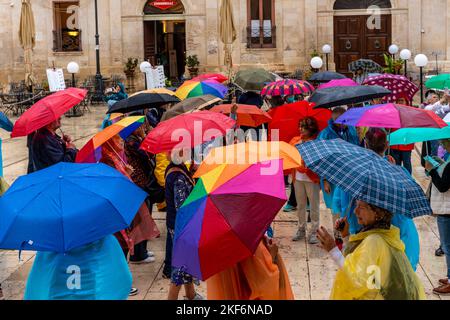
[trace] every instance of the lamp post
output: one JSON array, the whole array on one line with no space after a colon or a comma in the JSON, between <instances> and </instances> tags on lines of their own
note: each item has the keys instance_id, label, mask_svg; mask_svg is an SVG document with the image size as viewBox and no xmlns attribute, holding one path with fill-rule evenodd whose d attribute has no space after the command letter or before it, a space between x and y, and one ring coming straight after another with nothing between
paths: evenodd
<instances>
[{"instance_id":1,"label":"lamp post","mask_svg":"<svg viewBox=\"0 0 450 320\"><path fill-rule=\"evenodd\" d=\"M96 47L95 45L96 55L96 70L95 81L96 83L95 88L95 92L92 98L92 101L98 102L102 102L103 100L103 78L100 71L100 47L99 42L98 21L98 11L97 0L94 0L95 12L95 29L96 27L95 41Z\"/></svg>"},{"instance_id":2,"label":"lamp post","mask_svg":"<svg viewBox=\"0 0 450 320\"><path fill-rule=\"evenodd\" d=\"M314 70L314 72L317 72L322 68L323 64L323 60L319 57L313 57L311 60L310 64L311 66Z\"/></svg>"},{"instance_id":3,"label":"lamp post","mask_svg":"<svg viewBox=\"0 0 450 320\"><path fill-rule=\"evenodd\" d=\"M71 86L74 87L76 87L75 78L75 74L79 72L80 67L79 66L76 62L70 62L67 66L67 70L72 76L72 82ZM79 109L78 104L71 109L70 113L67 114L67 117L77 117L82 116L82 114Z\"/></svg>"},{"instance_id":4,"label":"lamp post","mask_svg":"<svg viewBox=\"0 0 450 320\"><path fill-rule=\"evenodd\" d=\"M400 53L400 57L404 62L404 76L407 77L407 71L408 61L412 56L412 55L411 51L407 49L403 49Z\"/></svg>"},{"instance_id":5,"label":"lamp post","mask_svg":"<svg viewBox=\"0 0 450 320\"><path fill-rule=\"evenodd\" d=\"M397 45L393 44L389 47L389 49L388 50L391 55L393 62L394 64L395 62L395 56L398 52L399 51L399 47ZM397 73L394 68L394 72L395 74Z\"/></svg>"},{"instance_id":6,"label":"lamp post","mask_svg":"<svg viewBox=\"0 0 450 320\"><path fill-rule=\"evenodd\" d=\"M140 70L143 74L144 72L145 86L145 90L149 89L148 88L147 79L147 70L151 68L151 64L147 61L143 61L140 65Z\"/></svg>"},{"instance_id":7,"label":"lamp post","mask_svg":"<svg viewBox=\"0 0 450 320\"><path fill-rule=\"evenodd\" d=\"M422 105L424 103L423 86L423 69L428 63L428 59L426 55L422 54L418 54L415 58L415 64L420 70L420 91L421 101Z\"/></svg>"},{"instance_id":8,"label":"lamp post","mask_svg":"<svg viewBox=\"0 0 450 320\"><path fill-rule=\"evenodd\" d=\"M322 48L322 52L326 55L326 70L329 71L329 54L330 54L332 49L330 45L329 44L325 44Z\"/></svg>"}]
</instances>

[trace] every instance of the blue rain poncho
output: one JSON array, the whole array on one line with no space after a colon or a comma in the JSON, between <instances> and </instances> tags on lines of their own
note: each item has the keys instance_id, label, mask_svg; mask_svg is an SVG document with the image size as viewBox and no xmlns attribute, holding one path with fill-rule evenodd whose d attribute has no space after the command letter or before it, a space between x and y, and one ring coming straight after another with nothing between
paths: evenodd
<instances>
[{"instance_id":1,"label":"blue rain poncho","mask_svg":"<svg viewBox=\"0 0 450 320\"><path fill-rule=\"evenodd\" d=\"M79 248L74 249L65 254L50 252L38 252L28 278L24 296L24 300L126 300L131 289L132 277L122 250L117 240L112 234L102 239Z\"/></svg>"}]
</instances>

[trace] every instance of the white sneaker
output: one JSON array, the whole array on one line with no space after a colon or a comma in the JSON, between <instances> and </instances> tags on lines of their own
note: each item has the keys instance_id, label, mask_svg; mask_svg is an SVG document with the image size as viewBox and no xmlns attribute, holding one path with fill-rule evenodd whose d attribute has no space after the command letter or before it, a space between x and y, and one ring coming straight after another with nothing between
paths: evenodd
<instances>
[{"instance_id":1,"label":"white sneaker","mask_svg":"<svg viewBox=\"0 0 450 320\"><path fill-rule=\"evenodd\" d=\"M309 241L309 244L318 244L319 242L315 233L314 233L310 235L309 239L308 243Z\"/></svg>"},{"instance_id":2,"label":"white sneaker","mask_svg":"<svg viewBox=\"0 0 450 320\"><path fill-rule=\"evenodd\" d=\"M306 233L305 229L298 229L295 236L292 239L292 241L296 242L301 240L305 238L306 234Z\"/></svg>"},{"instance_id":3,"label":"white sneaker","mask_svg":"<svg viewBox=\"0 0 450 320\"><path fill-rule=\"evenodd\" d=\"M131 264L135 264L139 265L140 264L146 264L155 262L156 259L154 257L150 256L149 255L146 259L139 261L130 261Z\"/></svg>"},{"instance_id":4,"label":"white sneaker","mask_svg":"<svg viewBox=\"0 0 450 320\"><path fill-rule=\"evenodd\" d=\"M132 287L129 293L129 296L136 296L139 292L140 291L136 288Z\"/></svg>"},{"instance_id":5,"label":"white sneaker","mask_svg":"<svg viewBox=\"0 0 450 320\"><path fill-rule=\"evenodd\" d=\"M147 255L150 257L155 257L155 256L154 252L150 251L147 251Z\"/></svg>"},{"instance_id":6,"label":"white sneaker","mask_svg":"<svg viewBox=\"0 0 450 320\"><path fill-rule=\"evenodd\" d=\"M196 294L194 298L191 300L205 300L205 298L203 296L196 292ZM190 300L186 297L184 297L184 300Z\"/></svg>"}]
</instances>

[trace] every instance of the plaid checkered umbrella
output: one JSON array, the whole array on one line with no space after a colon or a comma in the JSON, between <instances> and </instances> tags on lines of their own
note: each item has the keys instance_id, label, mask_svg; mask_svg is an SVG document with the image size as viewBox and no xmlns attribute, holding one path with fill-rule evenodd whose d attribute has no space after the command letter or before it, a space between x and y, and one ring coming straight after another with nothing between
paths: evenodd
<instances>
[{"instance_id":1,"label":"plaid checkered umbrella","mask_svg":"<svg viewBox=\"0 0 450 320\"><path fill-rule=\"evenodd\" d=\"M287 80L282 80L271 83L265 86L261 92L261 96L281 96L298 95L300 94L307 95L313 92L315 88L311 84L306 81L286 79Z\"/></svg>"},{"instance_id":2,"label":"plaid checkered umbrella","mask_svg":"<svg viewBox=\"0 0 450 320\"><path fill-rule=\"evenodd\" d=\"M395 214L402 214L412 218L432 214L432 210L422 189L405 170L398 166L393 165L372 151L353 145L342 140L338 139L326 141L314 141L301 144L298 148L303 159L308 167L322 177L346 191L354 198L385 209Z\"/></svg>"},{"instance_id":3,"label":"plaid checkered umbrella","mask_svg":"<svg viewBox=\"0 0 450 320\"><path fill-rule=\"evenodd\" d=\"M383 72L383 68L377 63L372 60L368 59L359 59L361 60L354 61L350 63L348 67L350 72L355 72L359 69L361 69L365 72L367 73L376 72Z\"/></svg>"}]
</instances>

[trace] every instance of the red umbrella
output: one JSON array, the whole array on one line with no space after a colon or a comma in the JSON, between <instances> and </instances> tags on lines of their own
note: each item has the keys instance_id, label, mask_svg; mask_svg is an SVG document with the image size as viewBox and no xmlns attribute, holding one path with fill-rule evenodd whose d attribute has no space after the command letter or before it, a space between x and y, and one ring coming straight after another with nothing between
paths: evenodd
<instances>
[{"instance_id":1,"label":"red umbrella","mask_svg":"<svg viewBox=\"0 0 450 320\"><path fill-rule=\"evenodd\" d=\"M25 112L15 123L11 136L12 138L26 136L51 123L56 120L73 107L83 101L87 93L86 89L69 88L55 93L40 100Z\"/></svg>"},{"instance_id":2,"label":"red umbrella","mask_svg":"<svg viewBox=\"0 0 450 320\"><path fill-rule=\"evenodd\" d=\"M237 104L237 124L241 126L256 127L260 126L261 124L269 122L272 119L270 115L257 107L253 105ZM233 106L232 104L225 104L223 105L219 105L214 107L209 111L221 113L229 115Z\"/></svg>"},{"instance_id":3,"label":"red umbrella","mask_svg":"<svg viewBox=\"0 0 450 320\"><path fill-rule=\"evenodd\" d=\"M148 152L155 154L170 151L176 148L182 149L185 148L192 148L196 146L212 140L215 138L225 135L227 130L231 129L235 126L236 122L232 119L222 114L208 111L194 112L196 113L183 114L159 123L157 127L150 132L142 143L140 148Z\"/></svg>"},{"instance_id":4,"label":"red umbrella","mask_svg":"<svg viewBox=\"0 0 450 320\"><path fill-rule=\"evenodd\" d=\"M228 80L229 79L225 76L221 74L211 73L206 73L208 74L203 74L196 77L191 80L196 81L201 81L210 80L214 80L218 82L222 83Z\"/></svg>"},{"instance_id":5,"label":"red umbrella","mask_svg":"<svg viewBox=\"0 0 450 320\"><path fill-rule=\"evenodd\" d=\"M331 117L331 111L327 109L314 109L314 104L304 101L285 105L273 109L269 111L269 115L273 118L269 125L269 132L273 140L273 130L279 129L279 141L284 141L289 143L294 137L299 136L299 121L307 117L315 118L318 123L320 131L326 128Z\"/></svg>"}]
</instances>

